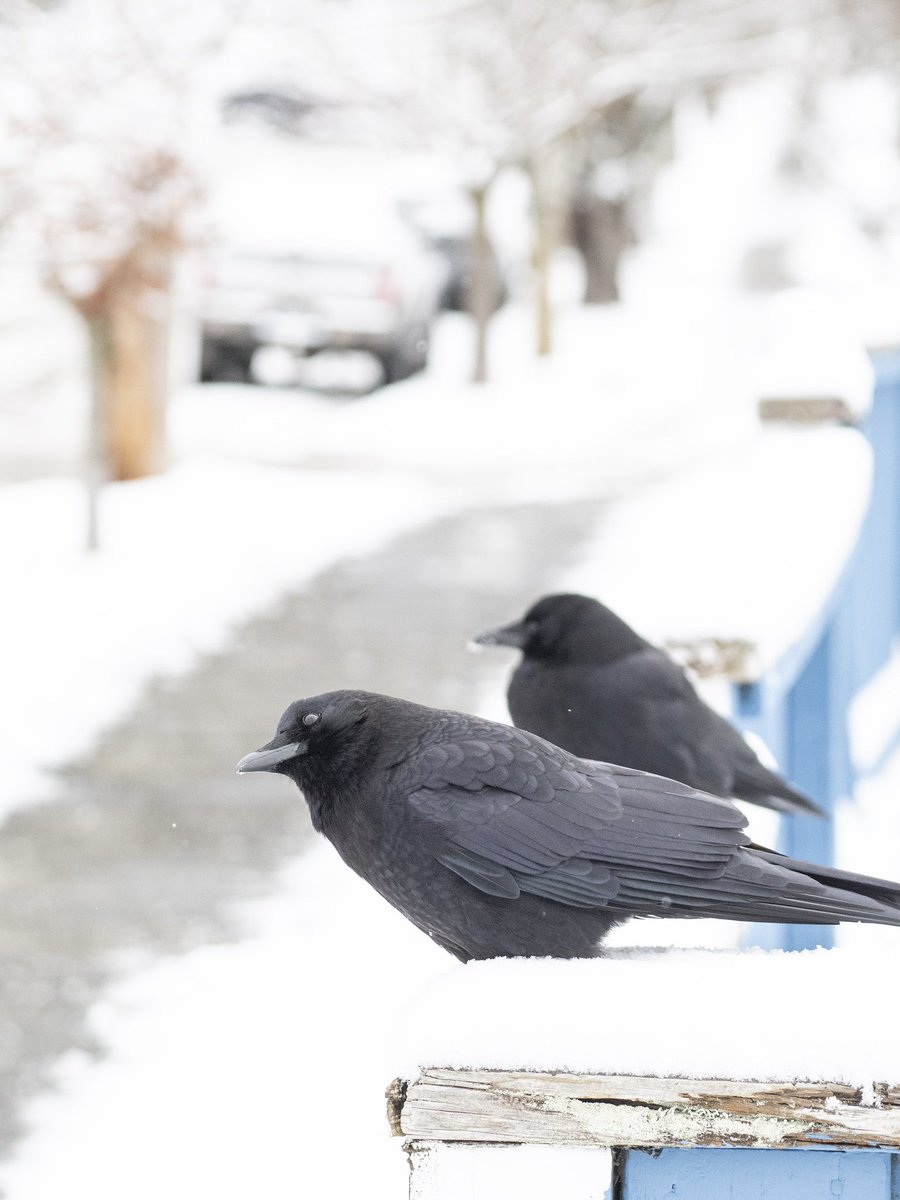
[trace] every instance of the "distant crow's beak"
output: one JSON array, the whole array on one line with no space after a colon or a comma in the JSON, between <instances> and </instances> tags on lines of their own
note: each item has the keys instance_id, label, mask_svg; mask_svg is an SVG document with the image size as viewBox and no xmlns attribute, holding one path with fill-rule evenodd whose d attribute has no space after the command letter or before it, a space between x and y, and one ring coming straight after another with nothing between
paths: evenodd
<instances>
[{"instance_id":1,"label":"distant crow's beak","mask_svg":"<svg viewBox=\"0 0 900 1200\"><path fill-rule=\"evenodd\" d=\"M529 641L536 629L535 622L521 621L483 633L471 640L470 647L475 647L500 645L523 649Z\"/></svg>"},{"instance_id":2,"label":"distant crow's beak","mask_svg":"<svg viewBox=\"0 0 900 1200\"><path fill-rule=\"evenodd\" d=\"M238 774L253 772L276 770L279 765L291 759L301 756L307 752L307 744L303 742L295 742L275 747L269 746L250 753L241 759L237 765L236 770Z\"/></svg>"}]
</instances>

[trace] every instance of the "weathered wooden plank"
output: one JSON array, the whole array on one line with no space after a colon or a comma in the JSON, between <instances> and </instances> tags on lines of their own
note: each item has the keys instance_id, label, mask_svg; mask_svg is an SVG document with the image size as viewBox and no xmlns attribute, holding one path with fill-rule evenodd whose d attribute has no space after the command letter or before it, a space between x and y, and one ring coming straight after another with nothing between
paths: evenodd
<instances>
[{"instance_id":1,"label":"weathered wooden plank","mask_svg":"<svg viewBox=\"0 0 900 1200\"><path fill-rule=\"evenodd\" d=\"M867 1147L891 1149L900 1147L900 1089L880 1084L861 1090L843 1085L611 1076L432 1069L392 1093L393 1131L408 1138L447 1141L658 1147L675 1146Z\"/></svg>"}]
</instances>

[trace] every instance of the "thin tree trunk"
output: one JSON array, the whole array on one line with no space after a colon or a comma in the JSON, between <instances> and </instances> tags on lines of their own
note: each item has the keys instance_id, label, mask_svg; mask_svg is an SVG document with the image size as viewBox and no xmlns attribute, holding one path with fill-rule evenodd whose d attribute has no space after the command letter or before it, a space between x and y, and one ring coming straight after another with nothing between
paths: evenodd
<instances>
[{"instance_id":1,"label":"thin tree trunk","mask_svg":"<svg viewBox=\"0 0 900 1200\"><path fill-rule=\"evenodd\" d=\"M550 286L550 267L554 249L549 223L539 211L535 221L535 238L533 254L533 262L535 278L536 328L536 351L539 356L551 355L553 348L553 310Z\"/></svg>"},{"instance_id":2,"label":"thin tree trunk","mask_svg":"<svg viewBox=\"0 0 900 1200\"><path fill-rule=\"evenodd\" d=\"M553 309L551 286L551 269L554 253L561 243L567 186L564 147L556 145L548 145L529 164L532 187L533 217L534 222L533 263L535 286L536 318L536 353L542 356L551 354L554 346Z\"/></svg>"},{"instance_id":3,"label":"thin tree trunk","mask_svg":"<svg viewBox=\"0 0 900 1200\"><path fill-rule=\"evenodd\" d=\"M485 383L488 378L488 337L490 321L496 306L497 281L495 263L486 220L487 199L490 183L472 187L470 192L475 218L472 240L472 262L468 301L468 307L475 326L475 351L472 378L473 383Z\"/></svg>"},{"instance_id":4,"label":"thin tree trunk","mask_svg":"<svg viewBox=\"0 0 900 1200\"><path fill-rule=\"evenodd\" d=\"M86 551L91 552L98 550L100 541L99 518L99 501L101 490L107 476L106 422L107 396L107 376L105 366L109 356L109 335L108 324L104 316L93 315L87 318L87 323L90 345L90 403L87 457L85 475L87 511L86 520Z\"/></svg>"}]
</instances>

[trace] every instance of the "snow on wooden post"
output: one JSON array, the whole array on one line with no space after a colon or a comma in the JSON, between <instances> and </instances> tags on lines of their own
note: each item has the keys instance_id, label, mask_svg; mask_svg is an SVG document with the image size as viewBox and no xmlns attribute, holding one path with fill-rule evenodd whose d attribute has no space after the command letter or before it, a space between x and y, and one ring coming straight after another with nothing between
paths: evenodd
<instances>
[{"instance_id":1,"label":"snow on wooden post","mask_svg":"<svg viewBox=\"0 0 900 1200\"><path fill-rule=\"evenodd\" d=\"M849 1200L897 1200L890 1184L900 1158L900 1089L880 1084L868 1091L839 1084L812 1084L527 1072L434 1070L426 1071L404 1088L393 1117L397 1131L407 1138L411 1164L411 1200L446 1200L460 1196L558 1197L562 1200L601 1200L617 1175L622 1200L646 1200L672 1194L707 1200L736 1195L741 1200L790 1200L821 1195Z\"/></svg>"},{"instance_id":2,"label":"snow on wooden post","mask_svg":"<svg viewBox=\"0 0 900 1200\"><path fill-rule=\"evenodd\" d=\"M900 1171L900 1046L893 1037L892 967L884 954L823 950L800 956L750 950L742 953L658 952L587 961L518 960L468 964L435 981L403 1016L408 1055L449 1065L418 1068L387 1089L391 1132L407 1140L413 1200L503 1197L557 1197L561 1200L653 1200L672 1195L698 1200L808 1200L822 1196L844 1200L897 1200Z\"/></svg>"}]
</instances>

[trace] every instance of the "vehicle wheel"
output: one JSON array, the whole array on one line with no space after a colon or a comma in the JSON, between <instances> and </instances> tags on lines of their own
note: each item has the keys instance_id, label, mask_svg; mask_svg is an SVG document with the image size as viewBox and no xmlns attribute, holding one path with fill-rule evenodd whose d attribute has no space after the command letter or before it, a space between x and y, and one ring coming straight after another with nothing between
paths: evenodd
<instances>
[{"instance_id":1,"label":"vehicle wheel","mask_svg":"<svg viewBox=\"0 0 900 1200\"><path fill-rule=\"evenodd\" d=\"M426 326L422 326L411 333L408 338L388 352L381 356L386 383L398 382L424 370L427 365L430 346L429 339L430 329Z\"/></svg>"},{"instance_id":2,"label":"vehicle wheel","mask_svg":"<svg viewBox=\"0 0 900 1200\"><path fill-rule=\"evenodd\" d=\"M250 366L255 347L215 341L211 339L204 339L201 354L200 382L225 382L248 383L253 381Z\"/></svg>"}]
</instances>

